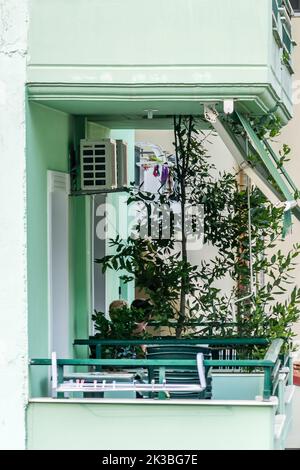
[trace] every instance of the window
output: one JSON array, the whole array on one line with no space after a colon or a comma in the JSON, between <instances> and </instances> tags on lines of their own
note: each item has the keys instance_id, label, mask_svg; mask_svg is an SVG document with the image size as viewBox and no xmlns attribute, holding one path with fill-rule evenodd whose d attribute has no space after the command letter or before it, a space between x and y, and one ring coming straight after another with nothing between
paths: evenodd
<instances>
[{"instance_id":1,"label":"window","mask_svg":"<svg viewBox=\"0 0 300 470\"><path fill-rule=\"evenodd\" d=\"M295 13L299 15L300 13L300 0L290 0L290 2L292 6Z\"/></svg>"}]
</instances>

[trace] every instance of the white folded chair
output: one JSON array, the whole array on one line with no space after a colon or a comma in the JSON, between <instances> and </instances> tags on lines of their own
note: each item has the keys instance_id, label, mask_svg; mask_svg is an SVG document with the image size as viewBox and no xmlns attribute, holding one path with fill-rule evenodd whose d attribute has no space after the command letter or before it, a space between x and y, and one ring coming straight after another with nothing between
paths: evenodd
<instances>
[{"instance_id":1,"label":"white folded chair","mask_svg":"<svg viewBox=\"0 0 300 470\"><path fill-rule=\"evenodd\" d=\"M160 383L156 383L153 379L151 383L145 383L134 380L130 383L113 381L108 382L105 380L99 381L95 379L92 383L81 379L66 381L58 384L58 378L57 359L56 352L53 352L51 357L52 361L52 392L55 397L57 393L86 392L93 393L110 392L125 392L129 391L140 392L199 392L203 391L206 387L205 368L203 363L204 359L203 353L197 353L197 366L199 378L199 384L183 384L169 383L165 380Z\"/></svg>"}]
</instances>

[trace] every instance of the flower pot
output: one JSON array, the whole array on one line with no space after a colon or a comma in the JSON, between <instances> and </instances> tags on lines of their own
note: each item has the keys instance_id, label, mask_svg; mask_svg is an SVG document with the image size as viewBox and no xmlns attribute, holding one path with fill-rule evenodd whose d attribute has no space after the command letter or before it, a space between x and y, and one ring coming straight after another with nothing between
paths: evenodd
<instances>
[{"instance_id":1,"label":"flower pot","mask_svg":"<svg viewBox=\"0 0 300 470\"><path fill-rule=\"evenodd\" d=\"M300 386L300 362L296 362L294 365L293 381L294 385L299 386Z\"/></svg>"}]
</instances>

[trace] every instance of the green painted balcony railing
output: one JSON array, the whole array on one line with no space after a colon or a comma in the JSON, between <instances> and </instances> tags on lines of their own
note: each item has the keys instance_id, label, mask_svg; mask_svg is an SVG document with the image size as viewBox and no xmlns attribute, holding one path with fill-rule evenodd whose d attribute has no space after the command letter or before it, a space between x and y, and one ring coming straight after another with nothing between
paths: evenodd
<instances>
[{"instance_id":1,"label":"green painted balcony railing","mask_svg":"<svg viewBox=\"0 0 300 470\"><path fill-rule=\"evenodd\" d=\"M164 339L148 340L130 340L126 341L114 340L103 340L99 339L89 340L76 340L76 345L120 345L165 344L180 345L203 344L224 346L224 345L233 347L239 345L247 346L260 345L269 345L267 350L263 359L204 359L204 366L210 368L248 368L253 370L258 369L263 370L264 376L263 400L269 400L272 394L276 393L279 381L279 376L281 368L287 364L288 357L281 358L280 352L283 344L283 339L277 339L270 342L263 338L239 338L223 339L195 338L193 339L169 340ZM180 359L119 359L58 359L57 362L59 380L63 380L64 374L63 370L65 366L83 366L138 367L165 367L167 366L175 368L186 367L196 367L196 359L188 359L184 360ZM51 359L42 359L34 358L30 360L30 366L51 366Z\"/></svg>"}]
</instances>

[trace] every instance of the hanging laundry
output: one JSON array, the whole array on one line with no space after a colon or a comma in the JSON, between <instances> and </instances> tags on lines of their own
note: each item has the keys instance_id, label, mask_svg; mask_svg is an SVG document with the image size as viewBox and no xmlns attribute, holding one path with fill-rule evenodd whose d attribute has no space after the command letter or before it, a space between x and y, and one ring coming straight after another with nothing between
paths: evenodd
<instances>
[{"instance_id":1,"label":"hanging laundry","mask_svg":"<svg viewBox=\"0 0 300 470\"><path fill-rule=\"evenodd\" d=\"M161 184L163 185L167 182L169 174L169 169L167 164L166 163L162 166L161 179Z\"/></svg>"},{"instance_id":2,"label":"hanging laundry","mask_svg":"<svg viewBox=\"0 0 300 470\"><path fill-rule=\"evenodd\" d=\"M153 173L153 176L157 177L160 176L159 165L155 165Z\"/></svg>"},{"instance_id":3,"label":"hanging laundry","mask_svg":"<svg viewBox=\"0 0 300 470\"><path fill-rule=\"evenodd\" d=\"M167 182L167 189L169 193L172 193L174 184L173 178L170 169L169 172Z\"/></svg>"},{"instance_id":4,"label":"hanging laundry","mask_svg":"<svg viewBox=\"0 0 300 470\"><path fill-rule=\"evenodd\" d=\"M154 173L153 168L148 168L143 171L142 179L144 183L143 186L142 190L148 192L153 193L157 193L159 190L161 186L160 178L156 176L154 176Z\"/></svg>"}]
</instances>

